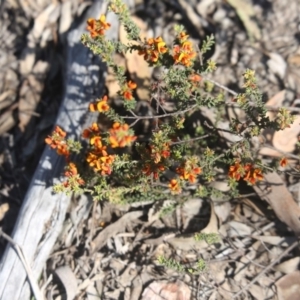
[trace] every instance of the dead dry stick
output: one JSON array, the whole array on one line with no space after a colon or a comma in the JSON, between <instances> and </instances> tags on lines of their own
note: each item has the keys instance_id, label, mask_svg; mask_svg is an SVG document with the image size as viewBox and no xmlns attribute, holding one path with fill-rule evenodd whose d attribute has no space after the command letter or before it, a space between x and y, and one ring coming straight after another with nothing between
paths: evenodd
<instances>
[{"instance_id":1,"label":"dead dry stick","mask_svg":"<svg viewBox=\"0 0 300 300\"><path fill-rule=\"evenodd\" d=\"M34 278L30 267L25 256L24 256L22 248L9 236L3 232L1 228L0 229L0 236L1 236L6 240L9 242L16 252L20 259L23 265L27 275L28 279L29 282L32 289L32 291L36 300L44 300L44 298Z\"/></svg>"},{"instance_id":2,"label":"dead dry stick","mask_svg":"<svg viewBox=\"0 0 300 300\"><path fill-rule=\"evenodd\" d=\"M222 89L230 94L235 97L238 96L238 93L233 90L228 88L212 79L205 77L207 76L202 76L204 80L208 81ZM280 107L267 105L265 106L268 111L277 111L282 108L292 112L300 112L300 108L299 107L283 106L278 106ZM233 106L236 107L240 108L240 105L237 103L230 100L231 101L226 101L225 103ZM251 105L251 102L250 103Z\"/></svg>"},{"instance_id":3,"label":"dead dry stick","mask_svg":"<svg viewBox=\"0 0 300 300\"><path fill-rule=\"evenodd\" d=\"M280 150L276 148L271 145L267 144L263 144L263 146L278 152L285 156L285 157L289 158L293 158L297 160L299 159L299 156L295 155L291 153ZM263 154L267 156L269 155L267 154ZM270 154L269 156L271 156Z\"/></svg>"},{"instance_id":4,"label":"dead dry stick","mask_svg":"<svg viewBox=\"0 0 300 300\"><path fill-rule=\"evenodd\" d=\"M163 118L171 116L176 116L182 114L183 114L192 110L196 108L197 108L197 104L196 104L184 110L172 112L173 113L167 113L162 115L146 116L139 116L135 114L132 111L133 116L120 116L121 118L126 119L137 119L141 120L150 119L154 119Z\"/></svg>"},{"instance_id":5,"label":"dead dry stick","mask_svg":"<svg viewBox=\"0 0 300 300\"><path fill-rule=\"evenodd\" d=\"M254 284L258 279L272 268L273 268L276 263L277 263L285 256L291 251L298 245L299 241L297 241L295 242L278 256L274 261L263 270L255 277L244 287L238 292L237 293L233 295L232 299L235 299L247 290L248 290L250 286Z\"/></svg>"},{"instance_id":6,"label":"dead dry stick","mask_svg":"<svg viewBox=\"0 0 300 300\"><path fill-rule=\"evenodd\" d=\"M220 252L220 253L215 256L215 259L219 259L229 255L236 251L231 248L236 248L234 247L227 247ZM273 221L262 228L255 230L252 234L252 235L262 233L266 231L272 227L273 227L275 223ZM249 236L248 236L243 239L240 241L244 244L248 243L251 241L251 237Z\"/></svg>"},{"instance_id":7,"label":"dead dry stick","mask_svg":"<svg viewBox=\"0 0 300 300\"><path fill-rule=\"evenodd\" d=\"M217 86L226 91L232 95L236 97L239 94L237 93L231 89L230 89L223 85L217 82L212 79L208 78L205 76L203 76L203 79L212 83Z\"/></svg>"}]
</instances>

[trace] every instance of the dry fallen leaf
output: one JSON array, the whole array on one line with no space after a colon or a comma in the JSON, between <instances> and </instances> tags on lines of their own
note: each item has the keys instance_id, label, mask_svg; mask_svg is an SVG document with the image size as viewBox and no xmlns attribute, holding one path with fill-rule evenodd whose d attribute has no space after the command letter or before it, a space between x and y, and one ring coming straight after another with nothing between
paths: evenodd
<instances>
[{"instance_id":1,"label":"dry fallen leaf","mask_svg":"<svg viewBox=\"0 0 300 300\"><path fill-rule=\"evenodd\" d=\"M72 1L68 0L70 1L66 1L62 2L61 7L61 15L59 19L59 32L60 34L64 33L69 29L71 25L73 20L72 11Z\"/></svg>"},{"instance_id":2,"label":"dry fallen leaf","mask_svg":"<svg viewBox=\"0 0 300 300\"><path fill-rule=\"evenodd\" d=\"M132 223L133 220L137 220L139 218L143 215L143 211L133 211L127 213L120 218L115 222L109 225L105 228L95 237L91 243L91 253L94 253L99 250L106 245L107 241L118 233L123 232L125 227L129 225L128 224Z\"/></svg>"},{"instance_id":3,"label":"dry fallen leaf","mask_svg":"<svg viewBox=\"0 0 300 300\"><path fill-rule=\"evenodd\" d=\"M249 2L244 0L228 0L228 3L235 9L237 14L243 23L245 27L250 38L251 39L260 40L261 38L261 33L259 28L256 22L255 21L255 13L253 9L253 5Z\"/></svg>"},{"instance_id":4,"label":"dry fallen leaf","mask_svg":"<svg viewBox=\"0 0 300 300\"><path fill-rule=\"evenodd\" d=\"M24 49L22 53L22 58L20 61L20 73L24 76L28 75L32 70L35 62L36 60L36 54L34 49L28 47Z\"/></svg>"},{"instance_id":5,"label":"dry fallen leaf","mask_svg":"<svg viewBox=\"0 0 300 300\"><path fill-rule=\"evenodd\" d=\"M8 203L4 203L0 205L0 221L4 218L5 214L9 209L9 205Z\"/></svg>"},{"instance_id":6,"label":"dry fallen leaf","mask_svg":"<svg viewBox=\"0 0 300 300\"><path fill-rule=\"evenodd\" d=\"M229 218L231 211L231 206L230 202L224 202L219 204L217 203L216 202L215 207L214 209L217 216L220 221L221 224L225 222Z\"/></svg>"},{"instance_id":7,"label":"dry fallen leaf","mask_svg":"<svg viewBox=\"0 0 300 300\"><path fill-rule=\"evenodd\" d=\"M71 300L74 299L77 293L78 289L77 280L74 273L73 272L69 266L62 266L55 270L56 275L58 276L62 283L65 289L67 296L67 300Z\"/></svg>"},{"instance_id":8,"label":"dry fallen leaf","mask_svg":"<svg viewBox=\"0 0 300 300\"><path fill-rule=\"evenodd\" d=\"M290 273L279 279L276 283L278 300L296 300L300 299L300 271L295 271L291 273Z\"/></svg>"},{"instance_id":9,"label":"dry fallen leaf","mask_svg":"<svg viewBox=\"0 0 300 300\"><path fill-rule=\"evenodd\" d=\"M232 237L248 236L251 234L252 230L249 226L241 222L234 221L230 221L229 224L230 228L228 234L228 236L234 238Z\"/></svg>"},{"instance_id":10,"label":"dry fallen leaf","mask_svg":"<svg viewBox=\"0 0 300 300\"><path fill-rule=\"evenodd\" d=\"M201 2L200 0L196 6L196 11L197 11L199 15L203 16L205 18L210 14L212 14L214 10L215 12L216 6L217 4L215 0L202 0Z\"/></svg>"},{"instance_id":11,"label":"dry fallen leaf","mask_svg":"<svg viewBox=\"0 0 300 300\"><path fill-rule=\"evenodd\" d=\"M99 300L99 298L100 298L96 288L94 287L96 286L92 285L92 284L87 287L86 292L87 300Z\"/></svg>"},{"instance_id":12,"label":"dry fallen leaf","mask_svg":"<svg viewBox=\"0 0 300 300\"><path fill-rule=\"evenodd\" d=\"M56 22L60 16L60 5L62 5L58 2L52 2L36 17L34 21L34 25L32 30L31 33L34 40L38 40L42 35L48 25L56 23Z\"/></svg>"},{"instance_id":13,"label":"dry fallen leaf","mask_svg":"<svg viewBox=\"0 0 300 300\"><path fill-rule=\"evenodd\" d=\"M267 64L269 68L275 75L279 76L279 78L284 79L286 73L287 65L286 61L284 59L280 54L271 52L269 54L268 52L269 59L267 62Z\"/></svg>"},{"instance_id":14,"label":"dry fallen leaf","mask_svg":"<svg viewBox=\"0 0 300 300\"><path fill-rule=\"evenodd\" d=\"M272 129L265 129L263 135L267 142L272 144L273 147L279 150L271 149L267 147L263 147L260 151L260 155L265 155L278 157L282 156L282 152L286 152L290 153L294 151L298 140L298 136L300 132L300 115L298 115L293 123L290 127L283 130L277 131L276 132ZM278 95L280 100L281 96Z\"/></svg>"},{"instance_id":15,"label":"dry fallen leaf","mask_svg":"<svg viewBox=\"0 0 300 300\"><path fill-rule=\"evenodd\" d=\"M8 131L16 125L16 119L13 114L14 114L13 110L15 109L13 104L13 109L10 109L6 111L0 115L0 135L7 132Z\"/></svg>"},{"instance_id":16,"label":"dry fallen leaf","mask_svg":"<svg viewBox=\"0 0 300 300\"><path fill-rule=\"evenodd\" d=\"M275 148L284 152L293 152L296 146L296 144L298 140L298 136L300 132L300 115L298 115L295 120L293 124L288 128L275 132L274 136L273 137L273 145Z\"/></svg>"},{"instance_id":17,"label":"dry fallen leaf","mask_svg":"<svg viewBox=\"0 0 300 300\"><path fill-rule=\"evenodd\" d=\"M291 194L288 190L285 184L279 175L275 172L271 173L264 174L264 180L254 187L257 194L263 199L269 203L278 218L292 229L296 235L300 235L300 209L294 200Z\"/></svg>"},{"instance_id":18,"label":"dry fallen leaf","mask_svg":"<svg viewBox=\"0 0 300 300\"><path fill-rule=\"evenodd\" d=\"M174 237L167 240L168 243L172 245L175 249L179 249L183 250L188 251L191 249L203 249L209 245L204 241L196 241L194 235L195 234L185 234L183 235ZM219 224L217 216L215 212L213 203L211 203L211 211L210 220L206 227L200 232L210 234L213 233L218 233Z\"/></svg>"},{"instance_id":19,"label":"dry fallen leaf","mask_svg":"<svg viewBox=\"0 0 300 300\"><path fill-rule=\"evenodd\" d=\"M283 273L288 274L298 270L299 265L300 261L300 257L299 256L297 257L293 257L293 258L283 262L280 264L276 266L275 265L275 270L276 270Z\"/></svg>"},{"instance_id":20,"label":"dry fallen leaf","mask_svg":"<svg viewBox=\"0 0 300 300\"><path fill-rule=\"evenodd\" d=\"M191 294L191 292L189 288L186 284L182 282L177 280L176 282L172 283L170 283L166 281L155 281L150 284L144 291L142 295L142 300L167 300L165 299L172 300L190 300Z\"/></svg>"},{"instance_id":21,"label":"dry fallen leaf","mask_svg":"<svg viewBox=\"0 0 300 300\"><path fill-rule=\"evenodd\" d=\"M286 90L285 89L280 91L273 96L266 102L266 106L270 106L275 107L277 108L282 107L283 102L285 99ZM276 116L275 111L269 111L267 112L267 116L268 116L272 119Z\"/></svg>"},{"instance_id":22,"label":"dry fallen leaf","mask_svg":"<svg viewBox=\"0 0 300 300\"><path fill-rule=\"evenodd\" d=\"M24 80L20 89L19 110L19 126L22 132L29 122L32 117L41 98L41 94L44 87L44 80L46 76L48 70L50 66L49 63L42 61L38 61L35 65L33 69L31 74L27 76L26 80Z\"/></svg>"},{"instance_id":23,"label":"dry fallen leaf","mask_svg":"<svg viewBox=\"0 0 300 300\"><path fill-rule=\"evenodd\" d=\"M8 90L0 94L0 110L4 109L9 106L14 102L15 94L16 93L12 90Z\"/></svg>"},{"instance_id":24,"label":"dry fallen leaf","mask_svg":"<svg viewBox=\"0 0 300 300\"><path fill-rule=\"evenodd\" d=\"M250 286L248 290L249 290L249 291L253 297L253 299L263 299L263 298L265 294L265 289L263 287L256 284L254 284Z\"/></svg>"},{"instance_id":25,"label":"dry fallen leaf","mask_svg":"<svg viewBox=\"0 0 300 300\"><path fill-rule=\"evenodd\" d=\"M182 222L183 230L186 230L190 224L191 220L192 220L198 215L201 210L201 208L203 205L203 200L198 198L193 198L195 199L188 199L184 204L181 211L182 218Z\"/></svg>"},{"instance_id":26,"label":"dry fallen leaf","mask_svg":"<svg viewBox=\"0 0 300 300\"><path fill-rule=\"evenodd\" d=\"M215 212L213 203L211 203L211 213L210 220L208 224L208 225L200 232L209 234L212 233L218 233L219 224L217 216Z\"/></svg>"}]
</instances>

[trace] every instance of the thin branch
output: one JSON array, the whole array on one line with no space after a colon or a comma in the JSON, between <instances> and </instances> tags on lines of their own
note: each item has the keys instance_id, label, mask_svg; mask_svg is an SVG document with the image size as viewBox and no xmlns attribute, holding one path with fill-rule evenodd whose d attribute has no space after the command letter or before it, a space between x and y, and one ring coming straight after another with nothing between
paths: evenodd
<instances>
[{"instance_id":1,"label":"thin branch","mask_svg":"<svg viewBox=\"0 0 300 300\"><path fill-rule=\"evenodd\" d=\"M41 288L41 291L44 292L49 284L50 284L53 278L53 276L51 273L48 278L47 279L47 280L43 285ZM67 250L69 250L68 248Z\"/></svg>"},{"instance_id":2,"label":"thin branch","mask_svg":"<svg viewBox=\"0 0 300 300\"><path fill-rule=\"evenodd\" d=\"M129 126L132 127L139 121L141 120L139 119L137 119Z\"/></svg>"},{"instance_id":3,"label":"thin branch","mask_svg":"<svg viewBox=\"0 0 300 300\"><path fill-rule=\"evenodd\" d=\"M32 271L28 262L25 256L24 255L22 248L9 236L3 232L1 228L0 229L0 236L1 236L10 243L16 252L23 265L25 270L33 293L36 300L43 300L44 298L33 276Z\"/></svg>"},{"instance_id":4,"label":"thin branch","mask_svg":"<svg viewBox=\"0 0 300 300\"><path fill-rule=\"evenodd\" d=\"M206 77L207 76L202 76L204 80L208 81L219 87L234 96L238 96L238 93L215 81L211 79ZM300 112L300 108L298 107L287 107L281 106L279 107L267 105L265 106L268 111L277 111L282 108L292 112ZM226 102L226 104L231 105L237 107L241 108L240 107L237 103L233 102L229 101L231 102Z\"/></svg>"},{"instance_id":5,"label":"thin branch","mask_svg":"<svg viewBox=\"0 0 300 300\"><path fill-rule=\"evenodd\" d=\"M233 295L232 299L235 299L243 293L244 293L263 275L271 269L273 268L276 263L277 263L290 252L299 244L299 241L296 241L289 247L284 251L270 264L255 277L244 287L238 292Z\"/></svg>"},{"instance_id":6,"label":"thin branch","mask_svg":"<svg viewBox=\"0 0 300 300\"><path fill-rule=\"evenodd\" d=\"M278 152L282 154L286 157L295 158L293 159L299 160L300 158L300 157L291 153L285 152L274 147L268 144L263 144L263 146ZM270 156L272 155L265 154L263 155Z\"/></svg>"},{"instance_id":7,"label":"thin branch","mask_svg":"<svg viewBox=\"0 0 300 300\"><path fill-rule=\"evenodd\" d=\"M203 139L210 136L210 134L208 134L201 136L202 137L193 138L186 140L176 142L172 142L171 145L175 145L187 143Z\"/></svg>"},{"instance_id":8,"label":"thin branch","mask_svg":"<svg viewBox=\"0 0 300 300\"><path fill-rule=\"evenodd\" d=\"M233 130L224 129L216 127L209 125L207 121L206 120L203 124L210 129L214 130L215 131L227 132L228 133L239 136L239 134L232 131Z\"/></svg>"},{"instance_id":9,"label":"thin branch","mask_svg":"<svg viewBox=\"0 0 300 300\"><path fill-rule=\"evenodd\" d=\"M198 106L197 104L194 105L184 110L178 111L171 113L169 113L161 115L149 116L139 116L135 114L132 111L133 116L120 116L121 118L126 119L138 119L140 120L151 119L166 118L164 117L174 116L186 113L187 112L192 110Z\"/></svg>"},{"instance_id":10,"label":"thin branch","mask_svg":"<svg viewBox=\"0 0 300 300\"><path fill-rule=\"evenodd\" d=\"M236 96L239 94L234 91L219 83L213 80L206 77L207 76L202 76L204 80L208 81L219 87L224 90L228 92L234 96Z\"/></svg>"},{"instance_id":11,"label":"thin branch","mask_svg":"<svg viewBox=\"0 0 300 300\"><path fill-rule=\"evenodd\" d=\"M198 51L198 56L200 63L201 66L203 66L203 60L202 53L198 45L196 44L195 46Z\"/></svg>"},{"instance_id":12,"label":"thin branch","mask_svg":"<svg viewBox=\"0 0 300 300\"><path fill-rule=\"evenodd\" d=\"M266 108L270 111L277 111L282 108L283 108L289 111L296 112L300 112L300 108L296 107L285 107L283 106L279 107L266 105Z\"/></svg>"}]
</instances>

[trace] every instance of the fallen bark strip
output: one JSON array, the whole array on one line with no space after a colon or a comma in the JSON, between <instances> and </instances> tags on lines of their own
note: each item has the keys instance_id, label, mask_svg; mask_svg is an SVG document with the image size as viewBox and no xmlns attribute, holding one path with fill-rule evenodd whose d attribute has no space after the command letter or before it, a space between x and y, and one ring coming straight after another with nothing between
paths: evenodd
<instances>
[{"instance_id":1,"label":"fallen bark strip","mask_svg":"<svg viewBox=\"0 0 300 300\"><path fill-rule=\"evenodd\" d=\"M22 247L23 251L31 266L33 272L33 276L37 281L61 230L67 208L70 202L70 198L63 194L52 194L53 178L58 178L63 170L64 163L63 159L57 156L54 151L46 147L23 202L12 236L13 240ZM93 56L91 52L80 43L80 36L84 32L86 17L99 17L103 5L101 0L94 3L78 28L70 32L68 36L68 55L66 81L66 90L64 100L60 109L58 117L55 123L60 126L74 137L79 137L85 124L90 124L87 108L89 102L94 100L98 96L103 86L102 71L100 67L99 60ZM30 288L28 283L25 269L13 248L8 245L0 265L0 299L16 299L25 300L30 298Z\"/></svg>"}]
</instances>

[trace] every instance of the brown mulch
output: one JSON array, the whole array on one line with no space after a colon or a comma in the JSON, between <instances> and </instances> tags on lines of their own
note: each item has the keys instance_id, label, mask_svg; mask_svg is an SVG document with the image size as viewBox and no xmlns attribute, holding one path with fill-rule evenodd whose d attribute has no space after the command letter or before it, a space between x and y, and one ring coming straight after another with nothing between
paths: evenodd
<instances>
[{"instance_id":1,"label":"brown mulch","mask_svg":"<svg viewBox=\"0 0 300 300\"><path fill-rule=\"evenodd\" d=\"M246 189L250 195L231 200L190 198L172 212L162 217L157 212L159 208L174 205L167 197L158 203L143 198L139 203L124 206L95 202L89 197L74 197L65 220L64 228L47 262L39 283L47 299L244 299L296 299L300 294L298 265L300 261L299 250L294 247L296 239L270 202L262 201L263 197L258 190ZM10 0L0 4L0 216L0 226L5 233L11 234L21 205L45 146L44 139L52 130L64 93L65 85L67 34L70 29L76 27L91 2L73 0L62 2L31 1L21 2ZM131 8L136 19L149 35L161 36L169 43L172 39L172 29L175 23L184 24L194 41L200 43L207 35L214 34L216 43L209 56L217 62L218 70L210 77L220 84L239 92L242 86L242 75L247 68L255 70L259 87L264 94L265 101L271 105L282 105L294 108L294 113L299 115L300 95L300 6L298 0L284 1L252 1L250 6L241 0L220 1L216 0L192 1L146 1L136 0ZM207 269L199 274L191 274L164 267L156 260L160 254L192 268L200 258L207 262ZM277 190L277 197L283 193L292 201L299 203L299 179L292 171L275 180L284 181L284 189ZM297 155L294 145L299 132L297 127L288 139L294 142L288 147L288 141L282 142L284 136L274 136L270 139L277 149ZM203 229L206 233L219 232L222 240L217 244L210 246L204 242L195 242L193 234ZM240 110L228 106L226 113L228 118L242 116ZM282 154L265 147L263 154L267 160ZM130 72L135 73L129 57L124 62ZM217 181L214 187L220 190L224 189L223 181ZM1 238L0 256L4 251L6 243ZM295 281L294 298L289 289ZM140 98L145 96L141 90ZM229 92L226 97L231 100Z\"/></svg>"}]
</instances>

